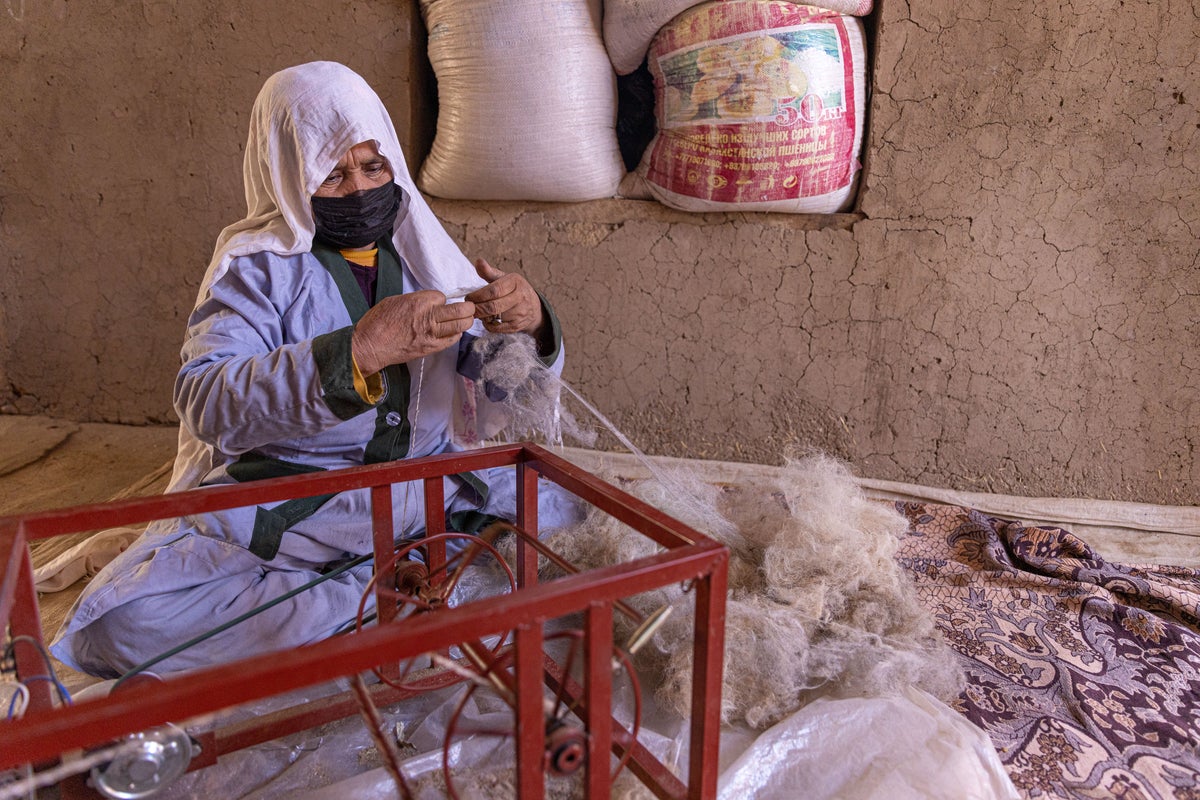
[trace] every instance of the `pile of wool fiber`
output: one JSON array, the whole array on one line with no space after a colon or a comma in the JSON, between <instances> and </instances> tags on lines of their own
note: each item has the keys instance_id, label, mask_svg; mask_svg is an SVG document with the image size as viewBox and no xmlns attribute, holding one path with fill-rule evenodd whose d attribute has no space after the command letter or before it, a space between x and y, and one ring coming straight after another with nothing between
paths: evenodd
<instances>
[{"instance_id":1,"label":"pile of wool fiber","mask_svg":"<svg viewBox=\"0 0 1200 800\"><path fill-rule=\"evenodd\" d=\"M913 585L892 557L908 523L890 505L867 499L844 464L821 453L790 459L773 486L717 487L676 470L655 480L627 482L623 489L728 546L731 551L726 623L726 648L721 721L764 729L819 696L884 696L915 686L946 700L962 689L962 675L948 647L939 639L930 614L918 603ZM639 668L651 672L659 704L685 717L691 712L691 671L694 613L690 595L681 587L669 587L631 599L630 604L646 615L667 603L675 610L638 657ZM546 542L574 565L587 569L624 562L656 552L659 546L594 508L581 527L558 531ZM621 642L632 629L617 631Z\"/></svg>"},{"instance_id":2,"label":"pile of wool fiber","mask_svg":"<svg viewBox=\"0 0 1200 800\"><path fill-rule=\"evenodd\" d=\"M653 506L728 546L730 551L722 720L763 730L819 696L885 696L914 686L946 701L959 693L964 679L951 650L939 638L931 615L919 604L912 583L892 558L908 523L891 505L867 498L844 463L820 453L791 456L769 485L717 486L684 469L665 470L652 463L583 398L540 363L531 337L489 335L474 344L484 366L480 383L508 416L508 438L531 438L558 445L565 434L587 447L595 439L561 403L563 388L645 462L656 478L636 481L601 475ZM673 613L638 655L638 669L650 672L660 706L684 716L690 715L694 612L691 594L683 587L670 587L629 599L629 604L646 616L667 604ZM557 531L545 539L553 549L583 571L628 561L655 553L660 546L592 507L582 525ZM617 614L618 641L624 641L634 629L634 623ZM558 571L543 560L546 578Z\"/></svg>"}]
</instances>

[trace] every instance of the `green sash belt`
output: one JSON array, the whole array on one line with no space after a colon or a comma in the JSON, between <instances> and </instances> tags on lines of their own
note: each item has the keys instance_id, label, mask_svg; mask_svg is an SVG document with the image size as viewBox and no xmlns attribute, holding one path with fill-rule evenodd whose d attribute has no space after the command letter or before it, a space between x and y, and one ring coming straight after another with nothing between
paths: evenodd
<instances>
[{"instance_id":1,"label":"green sash belt","mask_svg":"<svg viewBox=\"0 0 1200 800\"><path fill-rule=\"evenodd\" d=\"M252 554L266 561L272 560L278 553L284 532L312 515L335 495L335 493L286 500L272 509L258 507L250 542L248 548ZM255 453L246 453L227 468L228 475L238 481L244 482L324 471L321 467L289 462Z\"/></svg>"},{"instance_id":2,"label":"green sash belt","mask_svg":"<svg viewBox=\"0 0 1200 800\"><path fill-rule=\"evenodd\" d=\"M251 553L267 562L277 555L285 532L314 514L337 493L286 500L271 509L258 506L248 549ZM228 466L227 474L239 482L245 482L325 471L322 467L290 462L250 452ZM500 517L469 509L447 514L448 530L474 535ZM488 486L475 475L468 472L452 476L468 486L479 495L481 504L488 496Z\"/></svg>"}]
</instances>

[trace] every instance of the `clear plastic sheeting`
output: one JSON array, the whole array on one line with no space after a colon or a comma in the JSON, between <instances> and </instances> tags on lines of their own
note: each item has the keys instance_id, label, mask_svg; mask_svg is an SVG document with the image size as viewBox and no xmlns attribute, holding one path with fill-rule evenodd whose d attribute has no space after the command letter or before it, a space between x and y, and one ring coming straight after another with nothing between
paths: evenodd
<instances>
[{"instance_id":1,"label":"clear plastic sheeting","mask_svg":"<svg viewBox=\"0 0 1200 800\"><path fill-rule=\"evenodd\" d=\"M806 798L850 800L915 798L985 800L1016 797L987 735L929 694L909 689L904 696L883 698L817 699L760 734L738 724L722 729L721 798L792 798L800 785ZM392 738L403 760L401 768L413 796L422 800L449 797L443 772L443 756L448 750L456 796L464 799L493 800L515 797L513 712L491 690L458 685L379 709L385 736ZM356 715L222 756L217 764L180 777L155 797L170 800L204 796L256 800L303 798L310 800L395 798L397 789L360 717ZM689 729L686 721L657 703L643 673L642 716L638 740L677 776L687 774ZM183 726L191 733L227 725L348 688L343 680L236 708L206 720ZM452 606L502 591L491 568L472 567L457 587ZM620 673L614 673L612 715L621 725L631 726L634 704L631 683ZM612 797L633 800L654 796L626 768L614 783ZM547 779L548 798L582 797L581 773ZM570 640L547 641L549 653L561 662ZM548 627L572 626L566 617Z\"/></svg>"},{"instance_id":2,"label":"clear plastic sheeting","mask_svg":"<svg viewBox=\"0 0 1200 800\"><path fill-rule=\"evenodd\" d=\"M818 699L764 732L720 775L719 800L791 800L799 795L809 800L916 800L1006 800L1019 797L986 733L947 706L926 693L910 689L903 696L872 698Z\"/></svg>"},{"instance_id":3,"label":"clear plastic sheeting","mask_svg":"<svg viewBox=\"0 0 1200 800\"><path fill-rule=\"evenodd\" d=\"M727 726L722 733L720 800L794 800L798 795L810 800L1006 800L1019 798L986 734L948 706L915 689L902 696L883 698L820 698L761 734L740 726ZM453 745L452 758L459 774L454 787L463 800L496 800L515 796L512 742L488 737L466 737ZM415 797L421 800L446 797L441 771L444 724L459 695L455 694L414 729L411 742L430 749L409 759L401 766ZM652 712L638 739L679 776L686 773L688 728L683 720ZM381 767L301 796L305 800L394 799L396 785ZM512 720L507 714L482 700L468 705L462 731ZM652 799L653 793L626 771L615 782L611 796L625 800ZM582 797L578 776L547 780L548 798ZM310 754L311 759L338 759L336 752ZM285 796L276 791L251 795L260 799ZM622 700L618 700L616 714L621 717Z\"/></svg>"},{"instance_id":4,"label":"clear plastic sheeting","mask_svg":"<svg viewBox=\"0 0 1200 800\"><path fill-rule=\"evenodd\" d=\"M383 761L360 717L356 715L246 748L221 756L217 764L186 774L155 796L157 800L182 800L199 797L264 800L299 797L316 788L330 785L381 767ZM407 756L420 755L426 751L413 743L415 738L431 744L423 732L436 723L439 710L448 706L451 711L457 697L452 689L420 696L380 711L385 724L385 734L395 738L402 753ZM316 699L326 694L346 689L346 681L311 688L309 692L292 694L243 706L207 724L184 726L192 734L216 724L224 726L250 717L263 715L297 702ZM426 769L440 768L442 731L435 751L430 751Z\"/></svg>"},{"instance_id":5,"label":"clear plastic sheeting","mask_svg":"<svg viewBox=\"0 0 1200 800\"><path fill-rule=\"evenodd\" d=\"M357 800L395 800L397 790L360 718L352 717L222 756L217 764L183 776L154 797L158 800L181 800L194 797L216 797L246 800L320 800L353 797ZM442 765L447 744L455 791L462 800L498 800L515 797L514 738L494 733L513 729L512 712L494 695L480 690L468 698L452 728L450 722L467 688L458 686L423 695L380 710L385 735L394 737L404 760L400 767L414 797L420 800L448 797ZM638 740L670 768L680 772L686 759L687 730L682 721L664 715L655 723L643 723ZM547 797L579 797L581 773L548 780ZM614 786L613 797L648 798L654 796L625 769ZM614 687L614 716L628 726L632 711L632 697L619 679ZM267 712L281 706L279 700L241 708L231 719ZM325 692L344 687L329 684ZM294 702L302 697L295 694L287 699Z\"/></svg>"}]
</instances>

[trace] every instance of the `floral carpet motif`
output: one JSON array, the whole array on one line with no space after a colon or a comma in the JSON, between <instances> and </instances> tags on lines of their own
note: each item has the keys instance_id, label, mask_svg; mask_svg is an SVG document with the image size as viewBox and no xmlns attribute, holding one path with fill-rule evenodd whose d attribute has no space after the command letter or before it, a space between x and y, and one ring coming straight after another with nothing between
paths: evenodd
<instances>
[{"instance_id":1,"label":"floral carpet motif","mask_svg":"<svg viewBox=\"0 0 1200 800\"><path fill-rule=\"evenodd\" d=\"M1064 529L1029 527L959 507L918 503L898 503L911 525L896 558L913 574L923 603L934 613L941 632L963 660L968 686L953 705L989 734L1018 790L1027 798L1123 798L1127 800L1200 800L1200 570L1177 567L1110 563L1079 538Z\"/></svg>"}]
</instances>

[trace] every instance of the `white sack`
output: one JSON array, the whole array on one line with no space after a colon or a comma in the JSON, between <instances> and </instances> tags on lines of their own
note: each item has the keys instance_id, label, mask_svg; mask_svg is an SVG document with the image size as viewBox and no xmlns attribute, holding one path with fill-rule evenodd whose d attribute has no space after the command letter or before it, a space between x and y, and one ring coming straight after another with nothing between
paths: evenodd
<instances>
[{"instance_id":1,"label":"white sack","mask_svg":"<svg viewBox=\"0 0 1200 800\"><path fill-rule=\"evenodd\" d=\"M657 133L638 169L653 196L665 205L685 211L761 211L826 214L851 208L859 175L866 88L865 38L861 21L856 17L778 0L726 0L699 5L679 16L659 32L650 48L649 64L655 83Z\"/></svg>"},{"instance_id":2,"label":"white sack","mask_svg":"<svg viewBox=\"0 0 1200 800\"><path fill-rule=\"evenodd\" d=\"M624 75L632 72L640 66L656 33L677 15L698 4L698 0L605 0L603 29L604 41L613 65L618 74ZM861 16L869 15L873 8L873 0L825 0L815 5L843 14Z\"/></svg>"},{"instance_id":3,"label":"white sack","mask_svg":"<svg viewBox=\"0 0 1200 800\"><path fill-rule=\"evenodd\" d=\"M719 800L793 800L799 796L811 800L1015 800L1019 797L986 733L949 707L926 693L913 690L900 697L878 698L818 699L763 733L720 775L718 789Z\"/></svg>"},{"instance_id":4,"label":"white sack","mask_svg":"<svg viewBox=\"0 0 1200 800\"><path fill-rule=\"evenodd\" d=\"M421 168L418 183L423 191L443 198L580 202L614 196L625 172L616 137L616 80L601 39L599 0L422 0L421 5L429 35L428 54L437 78L439 107L436 133L431 152Z\"/></svg>"}]
</instances>

